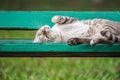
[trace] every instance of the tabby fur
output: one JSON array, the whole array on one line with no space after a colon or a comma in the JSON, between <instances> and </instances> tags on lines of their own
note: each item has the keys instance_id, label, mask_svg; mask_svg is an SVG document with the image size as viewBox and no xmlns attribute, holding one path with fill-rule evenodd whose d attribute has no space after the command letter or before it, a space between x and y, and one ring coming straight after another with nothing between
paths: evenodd
<instances>
[{"instance_id":1,"label":"tabby fur","mask_svg":"<svg viewBox=\"0 0 120 80\"><path fill-rule=\"evenodd\" d=\"M113 21L105 19L97 19L81 20L81 21L75 18L70 17L66 16L62 16L56 15L58 16L53 16L52 21L52 22L56 24L54 25L51 29L49 25L45 25L40 28L36 33L34 40L34 42L41 42L39 43L48 42L66 42L70 45L74 45L86 43L90 43L90 45L94 45L100 43L120 43L120 22Z\"/></svg>"}]
</instances>

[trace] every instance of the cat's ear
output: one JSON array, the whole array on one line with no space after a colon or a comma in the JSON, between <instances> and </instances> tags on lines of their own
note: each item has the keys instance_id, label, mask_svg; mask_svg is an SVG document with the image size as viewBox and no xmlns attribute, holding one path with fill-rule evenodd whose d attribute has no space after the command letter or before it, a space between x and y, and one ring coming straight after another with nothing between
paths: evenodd
<instances>
[{"instance_id":1,"label":"cat's ear","mask_svg":"<svg viewBox=\"0 0 120 80\"><path fill-rule=\"evenodd\" d=\"M50 28L50 26L49 25L46 25L39 27L38 31L39 30L45 27Z\"/></svg>"}]
</instances>

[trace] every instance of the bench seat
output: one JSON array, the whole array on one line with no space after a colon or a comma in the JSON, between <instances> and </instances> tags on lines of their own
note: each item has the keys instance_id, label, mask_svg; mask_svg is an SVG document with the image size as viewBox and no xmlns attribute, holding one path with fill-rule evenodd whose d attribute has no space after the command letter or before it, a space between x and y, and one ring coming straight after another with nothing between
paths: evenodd
<instances>
[{"instance_id":1,"label":"bench seat","mask_svg":"<svg viewBox=\"0 0 120 80\"><path fill-rule=\"evenodd\" d=\"M19 40L9 39L5 40L4 38L4 40L0 40L0 52L120 52L120 45L118 44L97 44L96 46L92 46L88 44L83 44L74 46L70 46L65 43L51 43L53 42L47 43L32 43L32 40L24 40L26 39L22 40L23 39Z\"/></svg>"},{"instance_id":2,"label":"bench seat","mask_svg":"<svg viewBox=\"0 0 120 80\"><path fill-rule=\"evenodd\" d=\"M120 48L120 44L98 44L95 46L91 46L88 44L83 44L74 46L70 46L65 43L43 43L45 44L37 43L32 43L32 40L18 39L20 40L8 39L1 39L0 42L0 53L4 53L2 54L0 54L0 56L6 56L6 54L7 52L7 55L13 56L15 56L10 53L12 53L16 54L18 56L119 56ZM114 55L113 53L114 51ZM20 54L17 54L18 53ZM23 53L25 54L22 54Z\"/></svg>"}]
</instances>

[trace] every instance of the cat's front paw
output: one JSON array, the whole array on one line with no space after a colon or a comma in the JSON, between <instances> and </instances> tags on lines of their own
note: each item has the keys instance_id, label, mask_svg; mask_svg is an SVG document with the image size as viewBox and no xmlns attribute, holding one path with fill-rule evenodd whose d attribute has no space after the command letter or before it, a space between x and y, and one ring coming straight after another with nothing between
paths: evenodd
<instances>
[{"instance_id":1,"label":"cat's front paw","mask_svg":"<svg viewBox=\"0 0 120 80\"><path fill-rule=\"evenodd\" d=\"M59 23L60 19L61 21L61 16L57 15L55 16L53 16L51 21L54 23Z\"/></svg>"},{"instance_id":2,"label":"cat's front paw","mask_svg":"<svg viewBox=\"0 0 120 80\"><path fill-rule=\"evenodd\" d=\"M56 15L57 16L53 16L52 21L53 23L61 25L66 24L70 24L75 22L79 20L78 19L66 16L62 16Z\"/></svg>"},{"instance_id":3,"label":"cat's front paw","mask_svg":"<svg viewBox=\"0 0 120 80\"><path fill-rule=\"evenodd\" d=\"M80 44L80 39L78 38L71 38L67 41L68 45L72 46L75 45Z\"/></svg>"}]
</instances>

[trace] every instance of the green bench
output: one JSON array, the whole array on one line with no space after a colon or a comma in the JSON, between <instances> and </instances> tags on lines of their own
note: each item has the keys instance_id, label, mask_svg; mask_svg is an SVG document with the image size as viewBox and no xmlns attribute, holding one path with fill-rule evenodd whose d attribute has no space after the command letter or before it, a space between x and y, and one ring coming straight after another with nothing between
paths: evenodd
<instances>
[{"instance_id":1,"label":"green bench","mask_svg":"<svg viewBox=\"0 0 120 80\"><path fill-rule=\"evenodd\" d=\"M0 56L120 56L119 51L120 53L120 44L98 44L95 46L91 46L88 44L83 44L74 46L70 46L65 43L43 43L45 44L39 43L32 43L33 39L6 39L0 38ZM102 18L109 19L115 21L120 21L120 13L119 11L113 12L83 12L65 11L0 11L0 30L35 30L39 29L39 27L44 25L47 24L51 26L54 24L52 23L51 22L51 18L55 15L63 15L67 16L76 17L81 20L86 19ZM1 37L1 33L0 31L0 35Z\"/></svg>"}]
</instances>

